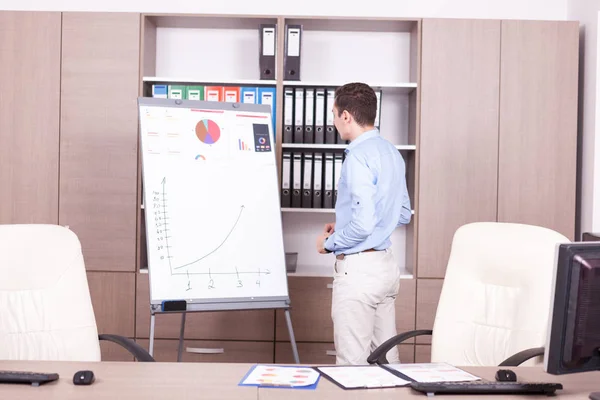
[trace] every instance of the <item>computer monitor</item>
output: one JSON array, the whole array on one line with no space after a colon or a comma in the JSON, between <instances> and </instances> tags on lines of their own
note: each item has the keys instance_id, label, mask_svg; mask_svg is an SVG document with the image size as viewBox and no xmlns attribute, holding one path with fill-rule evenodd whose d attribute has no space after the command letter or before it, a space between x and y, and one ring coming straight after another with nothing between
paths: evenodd
<instances>
[{"instance_id":1,"label":"computer monitor","mask_svg":"<svg viewBox=\"0 0 600 400\"><path fill-rule=\"evenodd\" d=\"M549 318L548 333L544 360L546 372L557 375L595 370L600 370L600 242L576 242L561 244L557 246L552 298L552 311Z\"/></svg>"}]
</instances>

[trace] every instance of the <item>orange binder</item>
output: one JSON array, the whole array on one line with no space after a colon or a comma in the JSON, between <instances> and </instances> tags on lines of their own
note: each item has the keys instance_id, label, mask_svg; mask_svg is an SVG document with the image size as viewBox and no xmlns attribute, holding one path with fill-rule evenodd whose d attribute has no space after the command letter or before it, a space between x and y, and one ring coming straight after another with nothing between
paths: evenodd
<instances>
[{"instance_id":1,"label":"orange binder","mask_svg":"<svg viewBox=\"0 0 600 400\"><path fill-rule=\"evenodd\" d=\"M224 101L227 102L240 102L240 87L225 87L224 90Z\"/></svg>"},{"instance_id":2,"label":"orange binder","mask_svg":"<svg viewBox=\"0 0 600 400\"><path fill-rule=\"evenodd\" d=\"M204 99L207 101L215 101L222 102L224 98L224 93L223 89L225 89L221 86L205 86Z\"/></svg>"}]
</instances>

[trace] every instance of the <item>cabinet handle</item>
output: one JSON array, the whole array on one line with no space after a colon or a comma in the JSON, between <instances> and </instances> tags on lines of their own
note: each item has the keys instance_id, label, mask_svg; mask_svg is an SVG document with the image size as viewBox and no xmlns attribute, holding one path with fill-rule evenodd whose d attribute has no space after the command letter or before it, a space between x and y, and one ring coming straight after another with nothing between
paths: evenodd
<instances>
[{"instance_id":1,"label":"cabinet handle","mask_svg":"<svg viewBox=\"0 0 600 400\"><path fill-rule=\"evenodd\" d=\"M329 289L333 289L333 284L331 283L329 284L327 284L327 288Z\"/></svg>"},{"instance_id":2,"label":"cabinet handle","mask_svg":"<svg viewBox=\"0 0 600 400\"><path fill-rule=\"evenodd\" d=\"M189 353L208 354L221 354L225 352L223 348L195 348L187 347L185 351Z\"/></svg>"},{"instance_id":3,"label":"cabinet handle","mask_svg":"<svg viewBox=\"0 0 600 400\"><path fill-rule=\"evenodd\" d=\"M337 354L335 350L326 350L326 355L329 356L336 356Z\"/></svg>"}]
</instances>

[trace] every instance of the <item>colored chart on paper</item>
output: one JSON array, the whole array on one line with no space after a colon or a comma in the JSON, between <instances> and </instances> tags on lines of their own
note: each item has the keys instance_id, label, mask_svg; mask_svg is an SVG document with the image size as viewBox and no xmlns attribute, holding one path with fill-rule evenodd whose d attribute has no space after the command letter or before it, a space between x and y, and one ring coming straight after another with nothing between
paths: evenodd
<instances>
[{"instance_id":1,"label":"colored chart on paper","mask_svg":"<svg viewBox=\"0 0 600 400\"><path fill-rule=\"evenodd\" d=\"M254 365L240 383L240 385L245 386L264 386L287 387L309 389L314 389L319 379L320 375L316 370L306 367L284 366Z\"/></svg>"},{"instance_id":2,"label":"colored chart on paper","mask_svg":"<svg viewBox=\"0 0 600 400\"><path fill-rule=\"evenodd\" d=\"M212 120L208 119L203 119L196 124L195 131L196 135L200 141L206 144L215 144L219 140L221 133L220 128L217 123Z\"/></svg>"},{"instance_id":3,"label":"colored chart on paper","mask_svg":"<svg viewBox=\"0 0 600 400\"><path fill-rule=\"evenodd\" d=\"M240 139L238 139L238 149L242 151L250 151L251 149L251 148L247 143Z\"/></svg>"}]
</instances>

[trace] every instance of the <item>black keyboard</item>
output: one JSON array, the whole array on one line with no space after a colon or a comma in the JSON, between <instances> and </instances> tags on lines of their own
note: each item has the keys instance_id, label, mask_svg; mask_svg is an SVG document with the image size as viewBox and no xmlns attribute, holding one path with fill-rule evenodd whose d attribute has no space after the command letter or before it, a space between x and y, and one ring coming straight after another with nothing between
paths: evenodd
<instances>
[{"instance_id":1,"label":"black keyboard","mask_svg":"<svg viewBox=\"0 0 600 400\"><path fill-rule=\"evenodd\" d=\"M541 394L550 395L554 394L556 390L563 388L562 384L554 383L529 383L507 382L471 381L467 382L437 382L433 383L419 382L411 382L410 386L417 391L430 394L523 394Z\"/></svg>"},{"instance_id":2,"label":"black keyboard","mask_svg":"<svg viewBox=\"0 0 600 400\"><path fill-rule=\"evenodd\" d=\"M25 383L30 384L33 386L38 386L41 384L57 380L60 376L56 373L46 373L26 371L0 371L0 383Z\"/></svg>"}]
</instances>

